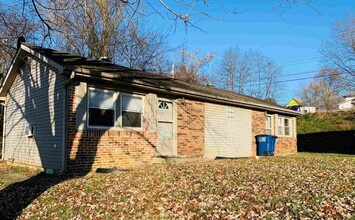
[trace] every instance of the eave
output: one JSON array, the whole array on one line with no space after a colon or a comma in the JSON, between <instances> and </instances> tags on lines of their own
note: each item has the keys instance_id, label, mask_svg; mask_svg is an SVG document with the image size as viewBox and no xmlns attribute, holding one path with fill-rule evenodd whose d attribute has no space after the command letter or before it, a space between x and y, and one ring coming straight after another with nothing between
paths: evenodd
<instances>
[{"instance_id":1,"label":"eave","mask_svg":"<svg viewBox=\"0 0 355 220\"><path fill-rule=\"evenodd\" d=\"M72 73L72 78L85 78L89 80L96 80L133 88L141 89L146 90L178 96L189 98L197 99L202 101L206 101L214 103L231 105L239 107L243 107L252 109L272 112L277 113L281 113L286 115L297 116L303 115L303 113L299 112L289 109L278 107L263 105L261 104L242 101L203 93L191 90L185 89L180 88L172 86L168 88L164 87L160 87L155 85L148 84L140 80L134 79L128 82L115 77L115 74L106 72L93 72L87 69L81 68L76 68Z\"/></svg>"},{"instance_id":2,"label":"eave","mask_svg":"<svg viewBox=\"0 0 355 220\"><path fill-rule=\"evenodd\" d=\"M57 69L60 74L64 71L64 67L61 65L49 59L43 55L39 53L36 52L30 48L23 44L20 45L22 46L18 49L9 69L3 82L0 89L0 101L5 101L6 97L7 94L16 78L17 74L19 73L20 69L26 61L25 59L26 59L27 54L30 54L35 57L52 66Z\"/></svg>"}]
</instances>

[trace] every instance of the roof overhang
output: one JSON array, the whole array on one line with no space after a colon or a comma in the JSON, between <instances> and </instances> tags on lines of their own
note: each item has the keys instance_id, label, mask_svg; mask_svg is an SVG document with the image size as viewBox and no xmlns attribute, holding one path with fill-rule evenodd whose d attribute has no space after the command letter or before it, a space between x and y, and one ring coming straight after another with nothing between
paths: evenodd
<instances>
[{"instance_id":1,"label":"roof overhang","mask_svg":"<svg viewBox=\"0 0 355 220\"><path fill-rule=\"evenodd\" d=\"M167 89L166 87L161 87L154 85L148 84L142 81L137 79L133 79L128 82L117 78L114 73L104 72L93 72L87 69L81 68L77 68L72 72L71 79L80 78L86 78L91 80L95 80L109 82L115 84L132 88L143 89L156 92L186 97L217 103L230 105L249 108L258 110L267 111L289 115L294 116L299 116L304 114L299 112L289 109L273 106L269 106L256 103L247 102L234 99L227 98L203 93L195 91L172 86Z\"/></svg>"},{"instance_id":2,"label":"roof overhang","mask_svg":"<svg viewBox=\"0 0 355 220\"><path fill-rule=\"evenodd\" d=\"M61 65L49 59L43 55L39 53L36 52L30 48L23 44L20 45L22 46L18 49L9 69L3 82L0 89L0 101L4 101L8 92L21 68L26 61L25 59L28 54L30 54L35 57L36 57L41 60L57 69L60 74L64 71L64 67Z\"/></svg>"}]
</instances>

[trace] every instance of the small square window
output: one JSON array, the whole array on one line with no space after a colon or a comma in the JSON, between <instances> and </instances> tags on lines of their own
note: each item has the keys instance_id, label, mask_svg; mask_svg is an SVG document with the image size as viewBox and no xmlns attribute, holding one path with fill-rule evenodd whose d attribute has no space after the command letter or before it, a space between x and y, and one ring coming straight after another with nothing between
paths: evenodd
<instances>
[{"instance_id":1,"label":"small square window","mask_svg":"<svg viewBox=\"0 0 355 220\"><path fill-rule=\"evenodd\" d=\"M278 120L278 135L291 136L291 123L290 118L283 117L279 117Z\"/></svg>"},{"instance_id":2,"label":"small square window","mask_svg":"<svg viewBox=\"0 0 355 220\"><path fill-rule=\"evenodd\" d=\"M122 126L125 127L141 127L142 125L142 97L140 96L126 94L122 94L122 103L121 101L122 109Z\"/></svg>"},{"instance_id":3,"label":"small square window","mask_svg":"<svg viewBox=\"0 0 355 220\"><path fill-rule=\"evenodd\" d=\"M89 101L88 106L89 110L88 113L89 117L88 124L90 126L96 127L94 126L101 127L113 127L114 125L115 112L114 101L115 103L114 96L114 92L110 91L103 90L90 88L88 91L88 97Z\"/></svg>"},{"instance_id":4,"label":"small square window","mask_svg":"<svg viewBox=\"0 0 355 220\"><path fill-rule=\"evenodd\" d=\"M122 111L122 125L126 127L141 127L141 113L134 112Z\"/></svg>"}]
</instances>

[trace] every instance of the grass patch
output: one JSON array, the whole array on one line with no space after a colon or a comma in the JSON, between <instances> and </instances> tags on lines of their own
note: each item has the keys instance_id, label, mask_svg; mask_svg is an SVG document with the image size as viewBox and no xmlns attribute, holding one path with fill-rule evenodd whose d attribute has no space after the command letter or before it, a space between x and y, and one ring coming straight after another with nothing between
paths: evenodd
<instances>
[{"instance_id":1,"label":"grass patch","mask_svg":"<svg viewBox=\"0 0 355 220\"><path fill-rule=\"evenodd\" d=\"M139 219L180 218L196 219L231 218L239 219L243 218L256 219L298 219L302 218L321 219L327 218L342 219L350 219L355 216L354 210L355 204L355 157L346 155L299 153L295 155L284 157L269 157L256 160L252 158L172 165L153 165L128 172L103 175L95 174L64 181L50 188L43 193L24 209L19 219L54 219L59 218L108 219L131 218Z\"/></svg>"},{"instance_id":2,"label":"grass patch","mask_svg":"<svg viewBox=\"0 0 355 220\"><path fill-rule=\"evenodd\" d=\"M300 134L315 133L319 132L336 131L355 130L355 110L350 111L339 111L319 112L306 114L297 118L297 133Z\"/></svg>"}]
</instances>

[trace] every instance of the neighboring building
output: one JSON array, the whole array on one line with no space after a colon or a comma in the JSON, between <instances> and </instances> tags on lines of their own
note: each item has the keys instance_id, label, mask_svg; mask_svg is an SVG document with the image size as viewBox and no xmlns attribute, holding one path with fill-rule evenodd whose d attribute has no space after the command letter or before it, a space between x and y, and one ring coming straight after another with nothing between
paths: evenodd
<instances>
[{"instance_id":1,"label":"neighboring building","mask_svg":"<svg viewBox=\"0 0 355 220\"><path fill-rule=\"evenodd\" d=\"M18 50L0 91L0 97L5 107L4 113L3 160L26 164L63 171L75 172L114 167L124 168L154 163L157 158L175 157L180 158L250 157L256 155L255 135L267 133L278 135L275 155L287 154L296 152L296 117L301 113L258 99L210 87L195 85L160 75L127 68L102 61L95 60L23 43Z\"/></svg>"},{"instance_id":2,"label":"neighboring building","mask_svg":"<svg viewBox=\"0 0 355 220\"><path fill-rule=\"evenodd\" d=\"M344 100L344 101L338 104L338 108L342 110L346 110L355 108L355 94L353 93L354 94L350 94L343 96Z\"/></svg>"},{"instance_id":3,"label":"neighboring building","mask_svg":"<svg viewBox=\"0 0 355 220\"><path fill-rule=\"evenodd\" d=\"M285 106L287 108L303 113L312 113L316 112L316 108L315 107L305 106L305 103L301 100L296 98L292 98Z\"/></svg>"}]
</instances>

